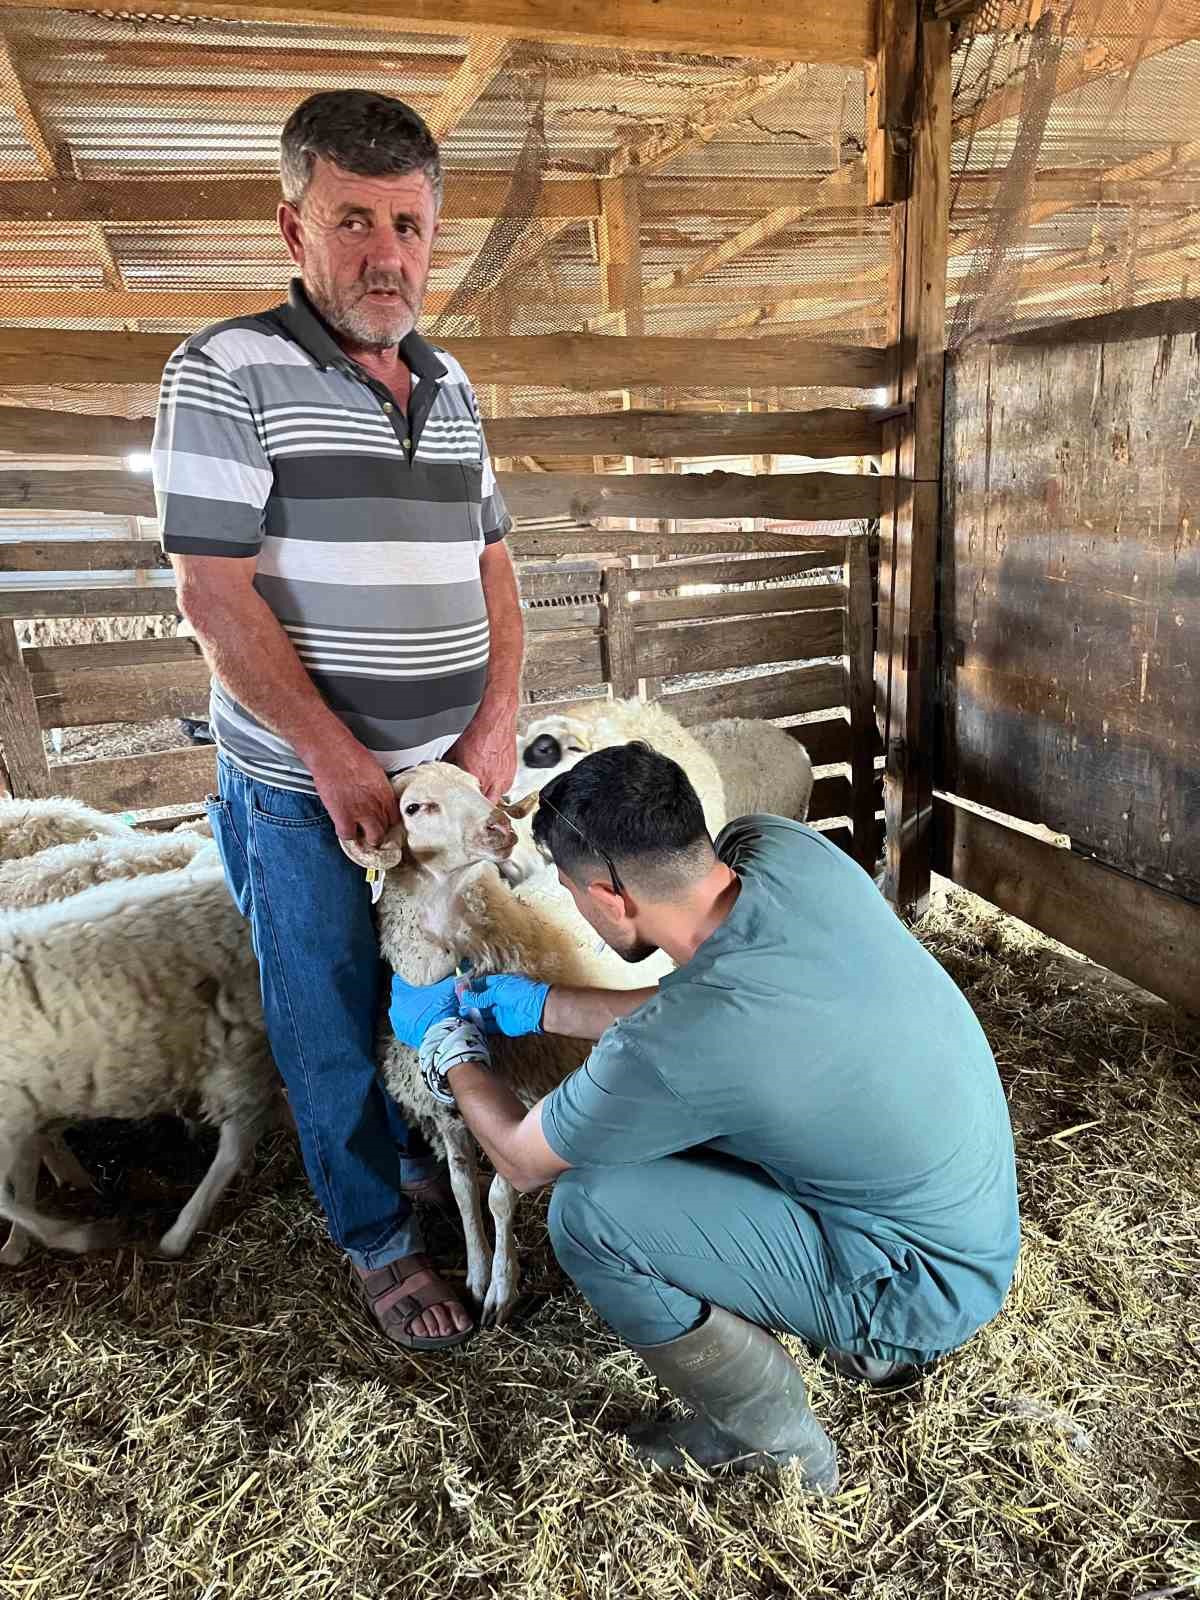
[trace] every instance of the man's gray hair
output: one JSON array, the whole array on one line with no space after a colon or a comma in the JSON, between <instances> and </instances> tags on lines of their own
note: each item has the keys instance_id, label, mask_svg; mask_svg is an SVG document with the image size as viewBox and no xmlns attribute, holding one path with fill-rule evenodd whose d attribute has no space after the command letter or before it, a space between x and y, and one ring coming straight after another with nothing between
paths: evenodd
<instances>
[{"instance_id":1,"label":"man's gray hair","mask_svg":"<svg viewBox=\"0 0 1200 1600\"><path fill-rule=\"evenodd\" d=\"M424 120L410 106L395 98L367 91L350 89L321 92L308 98L291 114L281 134L280 167L283 198L298 208L309 185L318 156L357 176L395 176L422 171L430 183L436 206L441 207L443 180L438 146Z\"/></svg>"}]
</instances>

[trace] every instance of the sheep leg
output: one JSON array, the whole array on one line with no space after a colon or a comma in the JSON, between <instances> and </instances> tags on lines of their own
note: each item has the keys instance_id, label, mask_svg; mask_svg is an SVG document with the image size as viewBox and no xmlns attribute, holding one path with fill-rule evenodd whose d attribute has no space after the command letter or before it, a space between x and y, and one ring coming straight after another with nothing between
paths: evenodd
<instances>
[{"instance_id":1,"label":"sheep leg","mask_svg":"<svg viewBox=\"0 0 1200 1600\"><path fill-rule=\"evenodd\" d=\"M224 1191L246 1162L253 1150L256 1140L255 1130L235 1118L222 1122L217 1150L208 1170L172 1226L159 1242L159 1253L171 1257L178 1257L188 1248L197 1230L208 1218Z\"/></svg>"},{"instance_id":2,"label":"sheep leg","mask_svg":"<svg viewBox=\"0 0 1200 1600\"><path fill-rule=\"evenodd\" d=\"M16 1204L22 1207L32 1207L35 1201L37 1177L41 1162L42 1147L39 1140L31 1137L17 1147L8 1171L6 1187ZM23 1261L28 1251L30 1236L26 1228L14 1220L11 1224L8 1240L0 1252L0 1266L16 1266Z\"/></svg>"},{"instance_id":3,"label":"sheep leg","mask_svg":"<svg viewBox=\"0 0 1200 1600\"><path fill-rule=\"evenodd\" d=\"M49 1247L76 1253L109 1246L119 1238L119 1227L110 1223L79 1223L46 1215L36 1210L34 1204L37 1173L42 1154L42 1141L35 1135L13 1136L0 1134L0 1218L7 1219L11 1226L9 1239L0 1257L4 1265L14 1265L22 1259L28 1243L25 1235L30 1235Z\"/></svg>"},{"instance_id":4,"label":"sheep leg","mask_svg":"<svg viewBox=\"0 0 1200 1600\"><path fill-rule=\"evenodd\" d=\"M516 1250L513 1222L517 1198L515 1188L498 1173L489 1188L489 1206L495 1225L495 1248L490 1285L483 1307L481 1322L501 1325L506 1321L518 1298L520 1271Z\"/></svg>"},{"instance_id":5,"label":"sheep leg","mask_svg":"<svg viewBox=\"0 0 1200 1600\"><path fill-rule=\"evenodd\" d=\"M60 1131L55 1130L43 1136L41 1159L57 1185L76 1188L95 1189L95 1182L71 1149Z\"/></svg>"},{"instance_id":6,"label":"sheep leg","mask_svg":"<svg viewBox=\"0 0 1200 1600\"><path fill-rule=\"evenodd\" d=\"M477 1163L474 1139L462 1122L446 1122L440 1129L445 1146L451 1187L462 1219L467 1256L466 1291L476 1304L481 1303L487 1294L492 1276L492 1252L485 1232L477 1178Z\"/></svg>"}]
</instances>

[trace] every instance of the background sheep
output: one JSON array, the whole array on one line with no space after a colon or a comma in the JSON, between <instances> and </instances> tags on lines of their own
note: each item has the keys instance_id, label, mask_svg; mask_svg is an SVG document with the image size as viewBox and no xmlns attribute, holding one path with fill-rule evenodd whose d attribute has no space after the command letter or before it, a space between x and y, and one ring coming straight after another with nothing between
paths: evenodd
<instances>
[{"instance_id":1,"label":"background sheep","mask_svg":"<svg viewBox=\"0 0 1200 1600\"><path fill-rule=\"evenodd\" d=\"M24 1258L29 1234L54 1247L79 1252L109 1241L111 1226L58 1220L36 1210L36 1182L48 1132L64 1124L103 1117L138 1119L162 1113L197 1114L220 1128L217 1152L205 1176L159 1244L164 1255L182 1254L278 1109L278 1087L263 1027L257 969L242 920L229 897L220 868L202 860L190 867L88 889L64 901L0 917L0 1129L0 1214L14 1224L0 1261L9 1266Z\"/></svg>"},{"instance_id":2,"label":"background sheep","mask_svg":"<svg viewBox=\"0 0 1200 1600\"><path fill-rule=\"evenodd\" d=\"M68 797L44 799L0 799L0 861L18 860L56 846L101 837L130 838L136 831L120 818L100 812Z\"/></svg>"},{"instance_id":3,"label":"background sheep","mask_svg":"<svg viewBox=\"0 0 1200 1600\"><path fill-rule=\"evenodd\" d=\"M807 751L789 733L770 722L761 719L731 718L695 725L691 731L696 740L713 758L724 784L728 819L756 813L766 813L802 821L807 817L813 786L813 769Z\"/></svg>"},{"instance_id":4,"label":"background sheep","mask_svg":"<svg viewBox=\"0 0 1200 1600\"><path fill-rule=\"evenodd\" d=\"M450 975L460 961L469 960L474 974L521 971L543 981L582 985L599 981L575 942L510 892L495 868L515 842L509 820L483 797L474 779L454 768L433 762L396 778L392 785L401 799L401 820L375 852L343 842L347 854L362 866L383 865L388 869L377 911L381 950L390 967L411 983L428 984ZM489 1205L497 1230L494 1256L487 1242L480 1206L474 1140L456 1111L432 1099L421 1077L416 1053L385 1031L381 1039L382 1072L388 1092L446 1154L453 1191L462 1217L467 1247L467 1290L482 1306L482 1320L503 1322L517 1297L517 1269L512 1224L516 1195L509 1183L497 1174L489 1191ZM493 1061L525 1105L531 1106L585 1059L590 1043L552 1036L492 1040Z\"/></svg>"},{"instance_id":5,"label":"background sheep","mask_svg":"<svg viewBox=\"0 0 1200 1600\"><path fill-rule=\"evenodd\" d=\"M728 813L722 779L713 758L675 716L658 703L626 700L583 702L564 712L533 718L518 741L518 771L510 792L515 801L542 787L560 772L568 770L591 751L640 739L678 763L687 774L700 799L709 830L714 836L724 826Z\"/></svg>"},{"instance_id":6,"label":"background sheep","mask_svg":"<svg viewBox=\"0 0 1200 1600\"><path fill-rule=\"evenodd\" d=\"M46 905L105 882L183 868L207 851L212 865L219 865L214 843L195 832L174 832L164 835L145 835L126 828L123 835L110 835L55 846L17 860L0 862L0 911Z\"/></svg>"}]
</instances>

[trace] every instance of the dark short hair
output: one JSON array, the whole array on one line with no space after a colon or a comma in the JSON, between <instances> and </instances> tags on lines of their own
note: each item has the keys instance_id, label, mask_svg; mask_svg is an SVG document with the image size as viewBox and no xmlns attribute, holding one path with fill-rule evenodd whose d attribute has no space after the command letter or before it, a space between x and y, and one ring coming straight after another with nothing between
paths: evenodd
<instances>
[{"instance_id":1,"label":"dark short hair","mask_svg":"<svg viewBox=\"0 0 1200 1600\"><path fill-rule=\"evenodd\" d=\"M533 820L534 840L551 854L557 866L578 883L582 876L606 872L601 852L614 861L621 875L665 895L708 869L714 854L700 799L683 768L642 741L597 750L546 785Z\"/></svg>"},{"instance_id":2,"label":"dark short hair","mask_svg":"<svg viewBox=\"0 0 1200 1600\"><path fill-rule=\"evenodd\" d=\"M316 159L321 157L356 175L376 177L423 172L431 185L436 205L440 206L443 182L439 151L430 129L416 111L396 98L364 90L350 89L321 92L311 96L296 108L286 122L280 140L280 172L284 199L298 207L309 185Z\"/></svg>"}]
</instances>

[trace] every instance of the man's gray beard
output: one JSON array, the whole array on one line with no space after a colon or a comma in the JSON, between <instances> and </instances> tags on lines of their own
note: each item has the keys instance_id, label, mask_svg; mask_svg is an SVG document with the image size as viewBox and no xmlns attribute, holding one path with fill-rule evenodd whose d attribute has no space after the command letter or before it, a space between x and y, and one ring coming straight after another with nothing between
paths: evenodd
<instances>
[{"instance_id":1,"label":"man's gray beard","mask_svg":"<svg viewBox=\"0 0 1200 1600\"><path fill-rule=\"evenodd\" d=\"M415 328L420 308L414 309L405 301L399 302L394 323L389 323L382 332L380 324L371 314L359 311L358 303L345 307L336 306L325 292L323 284L306 284L309 295L325 320L334 330L353 342L356 347L372 351L383 351L399 344Z\"/></svg>"}]
</instances>

